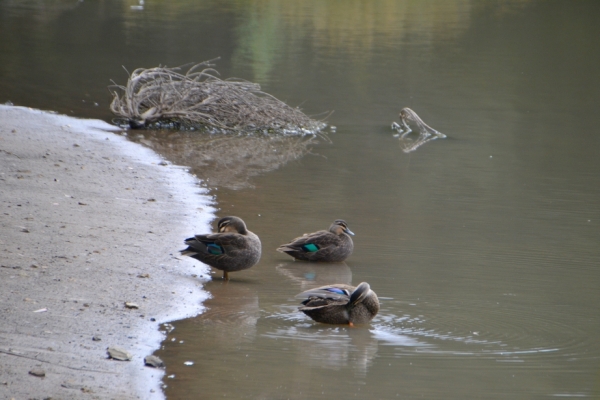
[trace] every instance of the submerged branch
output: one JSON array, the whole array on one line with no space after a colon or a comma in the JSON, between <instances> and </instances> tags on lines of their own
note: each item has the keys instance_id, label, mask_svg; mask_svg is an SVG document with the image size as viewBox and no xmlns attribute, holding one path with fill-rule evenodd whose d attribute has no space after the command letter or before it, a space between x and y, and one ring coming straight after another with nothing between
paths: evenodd
<instances>
[{"instance_id":1,"label":"submerged branch","mask_svg":"<svg viewBox=\"0 0 600 400\"><path fill-rule=\"evenodd\" d=\"M392 123L391 127L399 133L394 136L399 138L402 150L406 153L414 151L427 142L440 138L446 138L446 135L432 128L423 121L414 111L409 108L404 108L400 111L399 115L401 119L399 124L395 122ZM411 127L415 127L417 136L414 138L409 136L410 133L415 132Z\"/></svg>"}]
</instances>

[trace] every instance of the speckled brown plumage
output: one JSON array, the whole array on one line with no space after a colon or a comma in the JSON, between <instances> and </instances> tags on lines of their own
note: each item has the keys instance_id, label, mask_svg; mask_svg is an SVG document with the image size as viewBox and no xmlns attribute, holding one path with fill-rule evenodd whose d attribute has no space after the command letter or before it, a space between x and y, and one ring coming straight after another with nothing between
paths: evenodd
<instances>
[{"instance_id":1,"label":"speckled brown plumage","mask_svg":"<svg viewBox=\"0 0 600 400\"><path fill-rule=\"evenodd\" d=\"M374 291L370 290L370 284L363 282L356 287L343 284L336 284L324 286L306 291L299 294L295 297L305 299L299 309L301 311L317 322L332 324L347 324L351 325L365 323L371 321L379 311L380 306L378 298Z\"/></svg>"},{"instance_id":2,"label":"speckled brown plumage","mask_svg":"<svg viewBox=\"0 0 600 400\"><path fill-rule=\"evenodd\" d=\"M334 262L339 262L343 261L352 254L354 245L350 235L355 235L349 229L345 220L335 220L328 230L323 230L301 236L293 240L289 243L278 246L277 251L288 254L298 260L311 261Z\"/></svg>"},{"instance_id":3,"label":"speckled brown plumage","mask_svg":"<svg viewBox=\"0 0 600 400\"><path fill-rule=\"evenodd\" d=\"M261 254L261 242L257 235L247 229L245 223L241 218L233 216L229 216L220 219L218 223L217 233L196 235L183 241L189 246L180 253L189 256L209 265L214 268L224 271L223 276L224 279L229 279L228 273L247 269L255 265L260 260Z\"/></svg>"}]
</instances>

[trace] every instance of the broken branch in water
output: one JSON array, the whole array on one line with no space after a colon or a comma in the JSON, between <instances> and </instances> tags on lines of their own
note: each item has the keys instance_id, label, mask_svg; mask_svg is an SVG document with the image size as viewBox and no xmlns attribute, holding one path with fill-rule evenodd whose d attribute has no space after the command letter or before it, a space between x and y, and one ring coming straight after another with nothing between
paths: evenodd
<instances>
[{"instance_id":1,"label":"broken branch in water","mask_svg":"<svg viewBox=\"0 0 600 400\"><path fill-rule=\"evenodd\" d=\"M177 126L187 128L211 127L231 131L274 131L292 134L316 133L325 127L325 123L311 119L298 108L291 107L269 94L262 92L259 84L233 78L224 80L220 79L210 60L194 65L184 74L179 72L181 68L158 67L147 69L140 68L133 71L130 75L126 86L116 85L109 86L113 99L109 107L114 114L126 120L132 128L141 128L156 123L160 126ZM207 67L199 71L200 67Z\"/></svg>"},{"instance_id":2,"label":"broken branch in water","mask_svg":"<svg viewBox=\"0 0 600 400\"><path fill-rule=\"evenodd\" d=\"M414 151L419 147L428 142L440 138L446 138L446 135L430 127L412 110L406 107L401 110L399 114L401 119L399 124L395 122L392 123L391 127L399 133L394 136L400 138L402 150L406 153ZM414 140L408 136L413 130L410 125L413 125L417 131L418 137Z\"/></svg>"}]
</instances>

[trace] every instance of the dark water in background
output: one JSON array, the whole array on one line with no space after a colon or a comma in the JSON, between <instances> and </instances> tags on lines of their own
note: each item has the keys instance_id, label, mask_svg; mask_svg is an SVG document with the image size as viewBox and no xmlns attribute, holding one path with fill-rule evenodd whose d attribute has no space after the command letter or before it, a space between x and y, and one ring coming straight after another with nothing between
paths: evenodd
<instances>
[{"instance_id":1,"label":"dark water in background","mask_svg":"<svg viewBox=\"0 0 600 400\"><path fill-rule=\"evenodd\" d=\"M224 77L234 76L261 83L263 90L312 114L335 110L327 121L338 129L317 143L298 139L216 138L184 133L129 135L178 163L192 166L192 171L213 184L221 215L239 214L263 241L263 258L257 267L233 275L229 284L216 279L205 286L212 296L205 314L175 324L159 354L167 363L167 398L440 398L598 398L600 394L600 228L600 146L598 107L600 103L600 2L517 1L495 2L457 1L406 2L398 1L248 1L146 1L142 11L130 8L137 2L29 2L0 0L0 101L108 120L109 80L125 83L127 69L201 61L221 56L217 68ZM368 281L382 300L382 311L369 326L351 329L314 324L296 311L295 293L318 284ZM345 218L355 233L355 253L342 265L295 264L273 249L303 232L326 228L335 218ZM388 126L405 105L416 111L428 124L449 136L406 154Z\"/></svg>"}]
</instances>

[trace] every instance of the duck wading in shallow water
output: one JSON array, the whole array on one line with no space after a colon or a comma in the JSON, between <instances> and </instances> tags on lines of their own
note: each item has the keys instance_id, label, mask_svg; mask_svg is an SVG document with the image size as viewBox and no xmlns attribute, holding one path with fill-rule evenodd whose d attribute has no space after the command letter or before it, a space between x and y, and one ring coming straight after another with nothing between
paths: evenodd
<instances>
[{"instance_id":1,"label":"duck wading in shallow water","mask_svg":"<svg viewBox=\"0 0 600 400\"><path fill-rule=\"evenodd\" d=\"M299 260L310 261L335 262L339 262L343 261L352 254L354 245L350 235L355 235L348 227L344 220L338 219L333 222L328 231L323 230L308 234L306 234L278 247L277 251L285 253Z\"/></svg>"},{"instance_id":2,"label":"duck wading in shallow water","mask_svg":"<svg viewBox=\"0 0 600 400\"><path fill-rule=\"evenodd\" d=\"M324 286L308 290L297 295L296 298L306 299L302 302L302 306L298 309L314 320L318 322L330 324L346 324L350 325L366 323L372 320L378 313L380 306L377 295L370 289L370 285L365 282L361 282L356 288L352 286L343 284L336 284Z\"/></svg>"},{"instance_id":3,"label":"duck wading in shallow water","mask_svg":"<svg viewBox=\"0 0 600 400\"><path fill-rule=\"evenodd\" d=\"M261 254L261 242L257 235L247 229L246 225L242 219L234 216L220 218L216 233L198 235L184 240L189 247L181 251L181 254L194 258L212 267L223 271L223 279L228 280L229 276L228 273L247 269L255 265L260 260Z\"/></svg>"}]
</instances>

